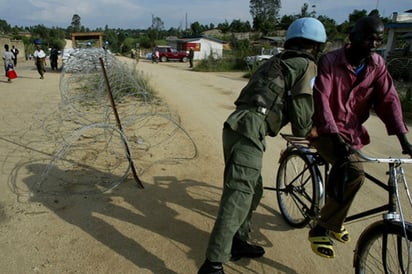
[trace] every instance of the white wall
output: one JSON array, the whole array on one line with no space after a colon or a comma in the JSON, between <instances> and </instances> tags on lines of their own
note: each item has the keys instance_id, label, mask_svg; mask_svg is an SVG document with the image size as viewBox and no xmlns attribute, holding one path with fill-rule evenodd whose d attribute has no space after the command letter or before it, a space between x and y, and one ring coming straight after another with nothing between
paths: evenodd
<instances>
[{"instance_id":1,"label":"white wall","mask_svg":"<svg viewBox=\"0 0 412 274\"><path fill-rule=\"evenodd\" d=\"M220 43L215 42L207 39L200 39L199 41L201 44L201 48L200 52L195 52L194 59L196 60L209 58L210 54L212 54L214 58L218 59L222 58L223 52L223 45Z\"/></svg>"}]
</instances>

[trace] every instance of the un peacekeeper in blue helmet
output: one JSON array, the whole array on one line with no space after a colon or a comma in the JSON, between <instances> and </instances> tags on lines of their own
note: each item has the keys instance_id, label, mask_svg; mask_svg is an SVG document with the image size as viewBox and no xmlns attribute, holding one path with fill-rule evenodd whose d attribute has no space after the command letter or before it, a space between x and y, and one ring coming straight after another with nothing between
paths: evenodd
<instances>
[{"instance_id":1,"label":"un peacekeeper in blue helmet","mask_svg":"<svg viewBox=\"0 0 412 274\"><path fill-rule=\"evenodd\" d=\"M198 271L199 274L216 273L224 273L223 264L230 259L237 260L243 257L249 258L262 257L265 252L263 247L249 244L251 230L251 218L261 199L263 191L263 186L261 172L263 155L266 145L265 140L266 136L276 136L281 128L290 122L293 134L297 136L306 136L310 131L312 124L311 120L313 112L312 90L314 79L317 74L316 59L326 40L326 33L323 24L315 18L300 18L293 22L289 27L286 35L285 50L262 64L252 76L249 82L242 90L238 98L235 102L236 108L229 116L223 125L223 143L225 166L223 192L217 217L211 234L206 252L206 259Z\"/></svg>"}]
</instances>

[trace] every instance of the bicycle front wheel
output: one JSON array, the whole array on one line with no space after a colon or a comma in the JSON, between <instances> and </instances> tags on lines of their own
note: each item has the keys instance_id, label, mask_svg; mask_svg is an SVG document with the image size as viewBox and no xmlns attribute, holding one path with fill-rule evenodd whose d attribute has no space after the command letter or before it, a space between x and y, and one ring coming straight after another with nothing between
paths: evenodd
<instances>
[{"instance_id":1,"label":"bicycle front wheel","mask_svg":"<svg viewBox=\"0 0 412 274\"><path fill-rule=\"evenodd\" d=\"M318 180L318 173L314 161L310 156L298 150L290 149L284 152L280 161L280 164L277 175L276 189L278 204L282 215L288 224L294 227L299 228L305 227L319 212L320 192L320 184Z\"/></svg>"},{"instance_id":2,"label":"bicycle front wheel","mask_svg":"<svg viewBox=\"0 0 412 274\"><path fill-rule=\"evenodd\" d=\"M354 264L356 273L360 274L399 273L412 273L412 251L411 246L412 242L412 224L406 223L405 229L400 222L389 222L381 221L372 225L363 232L358 242L358 246L355 252Z\"/></svg>"}]
</instances>

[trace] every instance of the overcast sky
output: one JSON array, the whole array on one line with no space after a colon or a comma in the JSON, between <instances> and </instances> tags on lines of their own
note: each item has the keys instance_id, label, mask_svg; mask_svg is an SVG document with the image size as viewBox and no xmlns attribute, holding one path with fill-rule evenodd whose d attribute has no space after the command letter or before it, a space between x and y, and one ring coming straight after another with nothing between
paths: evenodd
<instances>
[{"instance_id":1,"label":"overcast sky","mask_svg":"<svg viewBox=\"0 0 412 274\"><path fill-rule=\"evenodd\" d=\"M43 25L47 27L60 27L65 28L70 25L72 17L76 14L80 15L82 25L91 29L107 27L125 29L145 29L150 27L152 16L159 17L164 23L166 30L172 27L179 28L184 28L197 21L201 24L205 25L222 23L226 20L230 23L234 20L238 19L252 23L249 8L250 0L124 0L72 0L68 1L56 0L0 0L0 19L5 20L12 26L28 26ZM282 0L280 15L291 15L300 13L301 8L306 1L310 6L315 5L316 15L325 15L340 23L348 19L348 15L356 9L360 10L364 9L368 11L377 8L382 16L389 17L394 12L403 12L412 8L412 0L312 0L308 1L300 0Z\"/></svg>"}]
</instances>

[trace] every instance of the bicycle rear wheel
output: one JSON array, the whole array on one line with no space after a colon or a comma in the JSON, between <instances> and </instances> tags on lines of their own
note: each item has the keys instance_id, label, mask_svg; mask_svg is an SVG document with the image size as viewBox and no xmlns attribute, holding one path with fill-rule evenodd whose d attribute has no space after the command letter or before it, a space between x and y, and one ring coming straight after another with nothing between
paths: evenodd
<instances>
[{"instance_id":1,"label":"bicycle rear wheel","mask_svg":"<svg viewBox=\"0 0 412 274\"><path fill-rule=\"evenodd\" d=\"M288 149L283 153L278 170L277 174L276 189L278 204L282 215L288 224L294 227L299 228L305 227L310 222L312 218L318 215L319 211L319 206L321 194L321 183L318 179L319 172L312 158L303 152L295 149Z\"/></svg>"},{"instance_id":2,"label":"bicycle rear wheel","mask_svg":"<svg viewBox=\"0 0 412 274\"><path fill-rule=\"evenodd\" d=\"M412 224L408 223L406 225L406 232L400 222L396 222L380 221L372 225L364 231L358 241L358 245L355 251L354 265L356 274L366 274L371 273L375 274L384 273L412 273Z\"/></svg>"}]
</instances>

